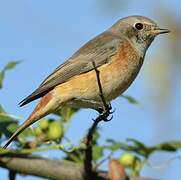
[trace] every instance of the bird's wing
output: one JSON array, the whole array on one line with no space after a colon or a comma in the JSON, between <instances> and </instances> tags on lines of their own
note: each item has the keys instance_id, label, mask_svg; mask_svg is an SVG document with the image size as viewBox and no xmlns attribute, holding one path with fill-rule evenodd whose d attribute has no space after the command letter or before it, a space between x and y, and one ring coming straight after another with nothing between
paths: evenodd
<instances>
[{"instance_id":1,"label":"bird's wing","mask_svg":"<svg viewBox=\"0 0 181 180\"><path fill-rule=\"evenodd\" d=\"M98 67L109 62L111 56L113 56L116 52L122 41L119 37L116 36L109 32L104 32L87 43L74 54L71 58L55 69L55 71L47 77L37 89L30 95L20 102L20 106L22 106L30 102L43 96L51 90L56 86L63 83L67 81L71 78L77 75L90 71L94 69L92 62L94 61L97 68Z\"/></svg>"}]
</instances>

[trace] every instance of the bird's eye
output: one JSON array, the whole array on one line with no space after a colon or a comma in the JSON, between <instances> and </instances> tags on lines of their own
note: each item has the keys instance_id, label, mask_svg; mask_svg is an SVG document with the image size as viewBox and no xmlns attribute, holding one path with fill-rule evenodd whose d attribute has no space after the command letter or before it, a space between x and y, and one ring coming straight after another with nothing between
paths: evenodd
<instances>
[{"instance_id":1,"label":"bird's eye","mask_svg":"<svg viewBox=\"0 0 181 180\"><path fill-rule=\"evenodd\" d=\"M144 26L143 25L142 23L137 23L136 22L135 27L137 30L142 30Z\"/></svg>"}]
</instances>

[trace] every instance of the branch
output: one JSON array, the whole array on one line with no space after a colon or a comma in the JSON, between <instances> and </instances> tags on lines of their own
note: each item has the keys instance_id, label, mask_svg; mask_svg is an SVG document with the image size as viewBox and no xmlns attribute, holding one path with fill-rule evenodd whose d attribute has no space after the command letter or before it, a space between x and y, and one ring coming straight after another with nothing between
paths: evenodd
<instances>
[{"instance_id":1,"label":"branch","mask_svg":"<svg viewBox=\"0 0 181 180\"><path fill-rule=\"evenodd\" d=\"M16 179L16 175L17 173L15 171L9 170L9 180L15 180Z\"/></svg>"},{"instance_id":2,"label":"branch","mask_svg":"<svg viewBox=\"0 0 181 180\"><path fill-rule=\"evenodd\" d=\"M97 127L99 122L104 121L110 121L107 118L111 113L110 111L111 107L110 105L107 105L106 100L105 100L101 84L99 73L100 73L97 69L95 65L95 64L94 60L92 63L95 71L96 72L96 76L99 90L99 93L100 99L102 103L102 108L101 106L102 111L99 115L94 121L94 122L88 131L86 138L86 145L85 156L84 165L85 175L85 179L90 180L97 178L97 172L96 174L93 170L92 163L92 147L93 135Z\"/></svg>"},{"instance_id":3,"label":"branch","mask_svg":"<svg viewBox=\"0 0 181 180\"><path fill-rule=\"evenodd\" d=\"M7 169L16 173L20 173L30 175L32 175L45 178L57 180L85 180L84 175L84 168L80 165L79 164L68 161L58 160L51 160L46 158L42 158L33 156L13 154L9 153L9 154L0 155L0 167ZM99 171L98 174L99 178L95 178L94 180L107 180L108 178L108 173L103 171ZM156 180L156 179L140 177L130 177L129 180ZM111 179L114 180L116 179Z\"/></svg>"},{"instance_id":4,"label":"branch","mask_svg":"<svg viewBox=\"0 0 181 180\"><path fill-rule=\"evenodd\" d=\"M5 154L7 155L1 155L0 158L0 166L9 170L24 174L33 175L40 177L41 177L58 180L58 179L65 180L83 180L83 170L82 166L76 164L71 162L64 161L52 160L44 158L36 157L32 157L25 155L9 154Z\"/></svg>"}]
</instances>

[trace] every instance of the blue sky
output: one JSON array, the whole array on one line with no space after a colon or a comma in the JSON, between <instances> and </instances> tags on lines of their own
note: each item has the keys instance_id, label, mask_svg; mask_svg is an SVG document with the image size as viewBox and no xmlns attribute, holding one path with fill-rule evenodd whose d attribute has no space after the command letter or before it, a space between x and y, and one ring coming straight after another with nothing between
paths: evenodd
<instances>
[{"instance_id":1,"label":"blue sky","mask_svg":"<svg viewBox=\"0 0 181 180\"><path fill-rule=\"evenodd\" d=\"M108 0L94 0L60 1L56 0L52 1L34 0L29 1L17 0L12 1L8 0L4 1L0 0L0 68L9 61L14 60L24 60L14 71L8 73L5 81L3 90L0 93L0 101L4 107L7 107L7 111L15 115L20 116L25 119L32 110L36 102L34 102L23 108L17 106L18 102L31 93L53 69L69 57L82 45L96 35L105 30L121 17L137 14L147 16L153 19L165 28L171 28L163 19L160 14L162 8L170 13L176 19L181 18L180 9L181 5L180 1L139 1L133 0L129 2L116 0L112 1L117 5L111 5ZM123 99L119 98L113 102L113 107L117 109L114 114L114 118L110 123L101 123L102 144L106 138L113 138L117 140L124 141L129 137L133 137L149 145L166 140L177 139L181 139L179 128L180 124L179 120L181 116L178 106L177 100L172 100L173 105L174 117L165 117L166 115L157 116L151 97L155 95L148 93L145 81L145 72L148 67L152 57L157 55L156 50L162 46L168 49L166 38L170 37L165 35L157 38L153 43L148 52L146 57L144 66L137 79L125 93L134 97L141 103L137 106L131 105ZM75 116L69 131L69 137L74 143L78 142L92 122L91 119L97 115L93 110L83 110ZM162 169L157 169L146 167L141 175L167 179L177 179L181 174L180 168L181 162L177 160ZM173 155L168 153L158 153L153 157L151 162L161 163L172 157L181 155L179 152ZM0 173L4 180L6 176L6 171L0 170ZM34 177L20 177L17 179L39 179ZM158 86L154 86L156 92ZM176 92L180 98L179 91ZM161 119L158 124L157 119ZM173 119L172 123L169 119ZM178 89L181 89L179 84Z\"/></svg>"}]
</instances>

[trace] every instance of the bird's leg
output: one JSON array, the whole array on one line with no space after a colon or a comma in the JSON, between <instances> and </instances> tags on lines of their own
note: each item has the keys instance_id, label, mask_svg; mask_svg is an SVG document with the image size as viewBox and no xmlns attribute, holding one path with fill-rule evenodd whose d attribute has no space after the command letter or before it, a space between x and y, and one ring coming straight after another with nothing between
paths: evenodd
<instances>
[{"instance_id":1,"label":"bird's leg","mask_svg":"<svg viewBox=\"0 0 181 180\"><path fill-rule=\"evenodd\" d=\"M113 116L112 115L110 119L108 119L108 116L114 112L115 111L111 112L112 107L110 103L107 103L103 93L103 91L100 79L100 72L97 68L94 61L93 60L92 64L96 73L97 82L99 90L99 94L102 105L102 107L98 109L98 112L101 112L100 115L103 119L104 121L108 121L112 120Z\"/></svg>"}]
</instances>

